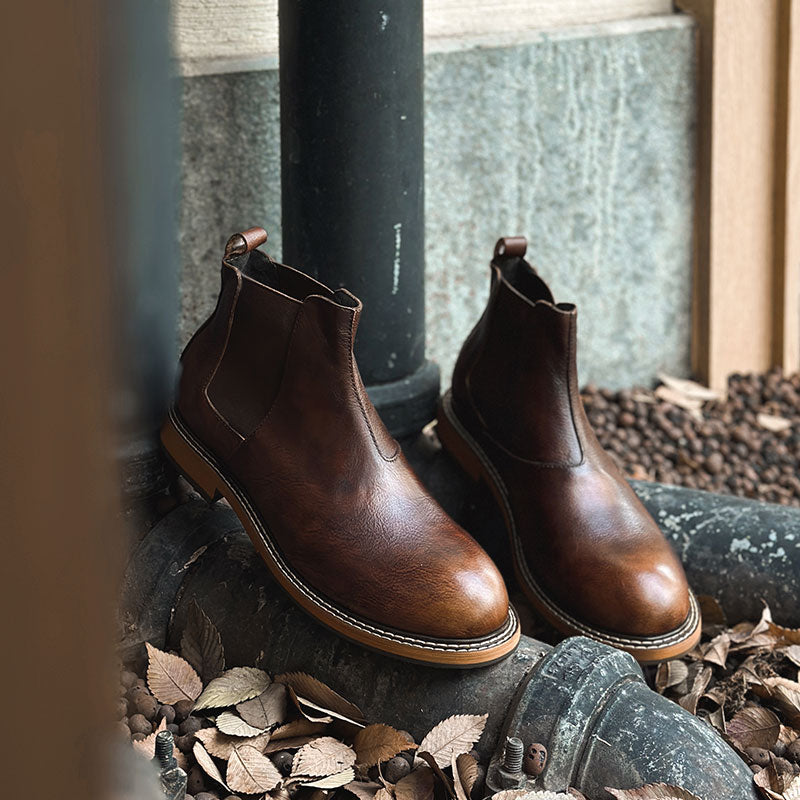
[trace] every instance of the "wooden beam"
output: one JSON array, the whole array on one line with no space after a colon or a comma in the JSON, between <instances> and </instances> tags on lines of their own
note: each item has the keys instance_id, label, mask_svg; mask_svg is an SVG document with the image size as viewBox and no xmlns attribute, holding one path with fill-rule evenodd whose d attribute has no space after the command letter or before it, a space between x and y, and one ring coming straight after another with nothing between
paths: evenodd
<instances>
[{"instance_id":1,"label":"wooden beam","mask_svg":"<svg viewBox=\"0 0 800 800\"><path fill-rule=\"evenodd\" d=\"M694 16L698 25L698 126L692 364L697 376L716 388L724 388L731 372L762 371L779 364L788 370L797 370L800 345L797 266L800 262L798 235L800 231L800 172L798 146L800 139L800 87L798 83L798 0L750 0L734 3L723 0L680 0L679 5Z\"/></svg>"},{"instance_id":2,"label":"wooden beam","mask_svg":"<svg viewBox=\"0 0 800 800\"><path fill-rule=\"evenodd\" d=\"M774 362L788 372L800 370L800 2L796 0L781 0L779 28L776 151L775 231L774 331Z\"/></svg>"}]
</instances>

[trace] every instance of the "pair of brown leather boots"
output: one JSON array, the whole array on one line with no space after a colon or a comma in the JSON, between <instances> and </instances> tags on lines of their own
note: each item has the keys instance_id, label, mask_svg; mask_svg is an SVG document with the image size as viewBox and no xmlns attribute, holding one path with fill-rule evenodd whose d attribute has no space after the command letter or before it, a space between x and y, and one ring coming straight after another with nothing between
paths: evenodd
<instances>
[{"instance_id":1,"label":"pair of brown leather boots","mask_svg":"<svg viewBox=\"0 0 800 800\"><path fill-rule=\"evenodd\" d=\"M443 511L418 480L369 401L353 357L353 341L362 303L345 289L331 290L298 270L276 263L257 249L267 238L265 230L253 228L230 238L222 262L222 286L216 308L184 350L178 400L161 432L170 459L208 500L228 500L276 579L307 612L345 637L390 655L432 664L465 667L489 664L511 654L519 639L519 623L498 570L482 548ZM451 389L442 399L437 428L443 444L474 478L486 481L504 513L518 578L534 607L560 631L592 637L628 651L643 662L671 658L693 647L700 634L700 614L680 565L657 526L598 443L584 414L575 374L576 308L569 304L556 304L547 286L524 259L526 240L517 236L499 241L491 266L491 292L486 309L460 352Z\"/></svg>"}]
</instances>

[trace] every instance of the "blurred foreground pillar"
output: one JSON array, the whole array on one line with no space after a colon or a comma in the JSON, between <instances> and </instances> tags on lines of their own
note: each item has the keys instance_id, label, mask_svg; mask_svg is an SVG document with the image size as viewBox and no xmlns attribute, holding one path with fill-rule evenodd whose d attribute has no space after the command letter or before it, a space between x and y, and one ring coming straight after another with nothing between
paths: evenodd
<instances>
[{"instance_id":1,"label":"blurred foreground pillar","mask_svg":"<svg viewBox=\"0 0 800 800\"><path fill-rule=\"evenodd\" d=\"M424 278L423 67L422 0L388 0L379 5L367 0L283 0L279 3L283 261L313 274L332 287L346 286L365 303L356 343L356 356L368 393L394 436L416 434L434 415L439 389L439 368L425 360Z\"/></svg>"}]
</instances>

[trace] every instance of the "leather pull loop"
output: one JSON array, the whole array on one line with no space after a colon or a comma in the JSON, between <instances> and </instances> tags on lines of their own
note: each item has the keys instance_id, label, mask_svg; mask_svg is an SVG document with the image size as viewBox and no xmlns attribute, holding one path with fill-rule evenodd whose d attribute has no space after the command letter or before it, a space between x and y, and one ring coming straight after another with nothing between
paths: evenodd
<instances>
[{"instance_id":1,"label":"leather pull loop","mask_svg":"<svg viewBox=\"0 0 800 800\"><path fill-rule=\"evenodd\" d=\"M235 255L241 255L249 252L266 243L268 236L267 232L262 228L258 227L254 227L233 235L229 239L226 244L224 255L225 258Z\"/></svg>"},{"instance_id":2,"label":"leather pull loop","mask_svg":"<svg viewBox=\"0 0 800 800\"><path fill-rule=\"evenodd\" d=\"M523 236L512 236L510 237L503 237L498 240L495 246L494 253L494 258L505 257L524 257L527 249L527 239Z\"/></svg>"}]
</instances>

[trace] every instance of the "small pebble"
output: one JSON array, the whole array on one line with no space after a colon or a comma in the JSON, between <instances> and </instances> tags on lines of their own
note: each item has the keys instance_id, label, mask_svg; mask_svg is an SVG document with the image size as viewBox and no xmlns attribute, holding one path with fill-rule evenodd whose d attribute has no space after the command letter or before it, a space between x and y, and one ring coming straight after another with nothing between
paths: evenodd
<instances>
[{"instance_id":1,"label":"small pebble","mask_svg":"<svg viewBox=\"0 0 800 800\"><path fill-rule=\"evenodd\" d=\"M191 767L188 773L187 786L187 792L195 796L195 800L200 800L198 795L205 790L205 779L203 771L199 766L196 765Z\"/></svg>"},{"instance_id":2,"label":"small pebble","mask_svg":"<svg viewBox=\"0 0 800 800\"><path fill-rule=\"evenodd\" d=\"M128 710L130 715L140 714L150 721L155 718L158 707L158 703L153 696L143 691L134 694L128 702Z\"/></svg>"},{"instance_id":3,"label":"small pebble","mask_svg":"<svg viewBox=\"0 0 800 800\"><path fill-rule=\"evenodd\" d=\"M182 736L193 735L203 727L200 717L190 716L179 725L179 731Z\"/></svg>"},{"instance_id":4,"label":"small pebble","mask_svg":"<svg viewBox=\"0 0 800 800\"><path fill-rule=\"evenodd\" d=\"M753 763L749 765L753 773L756 774L761 771L763 767L757 764Z\"/></svg>"},{"instance_id":5,"label":"small pebble","mask_svg":"<svg viewBox=\"0 0 800 800\"><path fill-rule=\"evenodd\" d=\"M174 708L176 716L174 720L179 723L186 719L191 712L194 706L194 702L190 700L181 700L174 704Z\"/></svg>"},{"instance_id":6,"label":"small pebble","mask_svg":"<svg viewBox=\"0 0 800 800\"><path fill-rule=\"evenodd\" d=\"M174 723L176 715L175 710L172 705L160 705L158 707L156 716L157 720L164 719L168 725Z\"/></svg>"},{"instance_id":7,"label":"small pebble","mask_svg":"<svg viewBox=\"0 0 800 800\"><path fill-rule=\"evenodd\" d=\"M241 799L237 796L233 795L230 795L223 799L226 800L239 800Z\"/></svg>"},{"instance_id":8,"label":"small pebble","mask_svg":"<svg viewBox=\"0 0 800 800\"><path fill-rule=\"evenodd\" d=\"M388 782L395 784L402 778L409 774L411 767L407 759L401 756L395 756L386 763L383 769L383 775Z\"/></svg>"},{"instance_id":9,"label":"small pebble","mask_svg":"<svg viewBox=\"0 0 800 800\"><path fill-rule=\"evenodd\" d=\"M785 753L785 757L792 761L796 762L800 762L800 739L797 739L789 744L786 748Z\"/></svg>"},{"instance_id":10,"label":"small pebble","mask_svg":"<svg viewBox=\"0 0 800 800\"><path fill-rule=\"evenodd\" d=\"M195 796L195 800L219 800L218 795L208 792L201 792Z\"/></svg>"},{"instance_id":11,"label":"small pebble","mask_svg":"<svg viewBox=\"0 0 800 800\"><path fill-rule=\"evenodd\" d=\"M134 686L138 678L135 672L128 670L124 670L120 676L120 681L122 685L127 690Z\"/></svg>"},{"instance_id":12,"label":"small pebble","mask_svg":"<svg viewBox=\"0 0 800 800\"><path fill-rule=\"evenodd\" d=\"M167 724L166 729L173 734L173 737L177 737L179 734L179 726L173 723L171 724Z\"/></svg>"},{"instance_id":13,"label":"small pebble","mask_svg":"<svg viewBox=\"0 0 800 800\"><path fill-rule=\"evenodd\" d=\"M770 763L770 752L763 748L753 747L745 748L745 753L750 761L758 766L765 767Z\"/></svg>"},{"instance_id":14,"label":"small pebble","mask_svg":"<svg viewBox=\"0 0 800 800\"><path fill-rule=\"evenodd\" d=\"M786 743L782 741L778 741L772 748L772 753L776 756L781 757L785 757L787 747Z\"/></svg>"},{"instance_id":15,"label":"small pebble","mask_svg":"<svg viewBox=\"0 0 800 800\"><path fill-rule=\"evenodd\" d=\"M286 750L282 750L275 753L271 756L274 766L280 771L282 775L287 776L291 773L294 758L292 752Z\"/></svg>"},{"instance_id":16,"label":"small pebble","mask_svg":"<svg viewBox=\"0 0 800 800\"><path fill-rule=\"evenodd\" d=\"M115 713L117 719L121 720L123 718L127 715L128 705L124 698L120 698L118 701Z\"/></svg>"},{"instance_id":17,"label":"small pebble","mask_svg":"<svg viewBox=\"0 0 800 800\"><path fill-rule=\"evenodd\" d=\"M186 754L190 753L194 747L195 739L193 733L185 736L178 736L174 741L177 748L182 752Z\"/></svg>"},{"instance_id":18,"label":"small pebble","mask_svg":"<svg viewBox=\"0 0 800 800\"><path fill-rule=\"evenodd\" d=\"M152 731L152 724L141 714L134 714L129 719L128 726L132 734L150 734Z\"/></svg>"}]
</instances>

